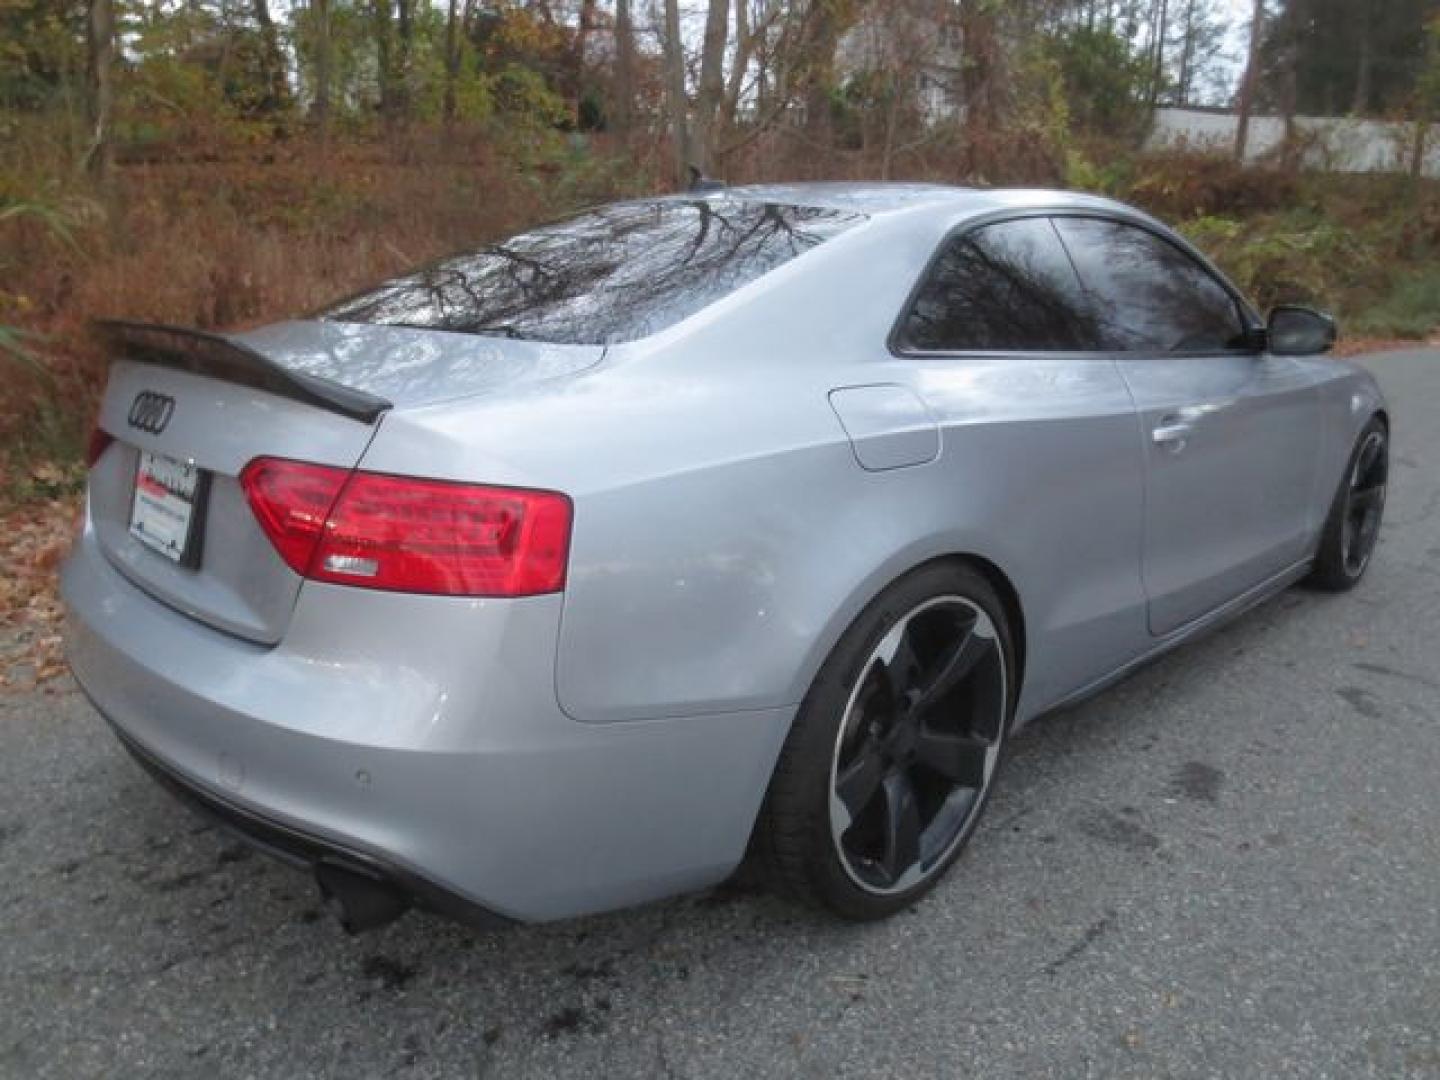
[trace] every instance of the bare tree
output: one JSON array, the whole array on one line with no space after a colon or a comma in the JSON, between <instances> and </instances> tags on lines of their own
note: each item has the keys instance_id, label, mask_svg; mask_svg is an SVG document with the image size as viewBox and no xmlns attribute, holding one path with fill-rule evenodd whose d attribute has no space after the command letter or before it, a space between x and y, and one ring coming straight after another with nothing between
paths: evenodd
<instances>
[{"instance_id":1,"label":"bare tree","mask_svg":"<svg viewBox=\"0 0 1440 1080\"><path fill-rule=\"evenodd\" d=\"M678 0L664 0L664 36L663 45L669 115L672 134L674 162L674 177L676 184L683 187L686 183L688 167L688 144L689 140L687 114L688 106L685 83L685 64L683 43L681 39Z\"/></svg>"},{"instance_id":2,"label":"bare tree","mask_svg":"<svg viewBox=\"0 0 1440 1080\"><path fill-rule=\"evenodd\" d=\"M1424 172L1427 150L1427 141L1432 123L1440 113L1440 14L1436 14L1427 23L1424 31L1425 37L1424 55L1413 93L1414 134L1411 151L1410 176L1417 181Z\"/></svg>"},{"instance_id":3,"label":"bare tree","mask_svg":"<svg viewBox=\"0 0 1440 1080\"><path fill-rule=\"evenodd\" d=\"M284 108L289 103L289 86L286 79L285 60L280 44L278 31L271 16L267 0L252 0L252 10L259 29L261 44L261 70L265 85L263 105L267 111L273 112Z\"/></svg>"},{"instance_id":4,"label":"bare tree","mask_svg":"<svg viewBox=\"0 0 1440 1080\"><path fill-rule=\"evenodd\" d=\"M314 27L315 87L311 110L311 117L319 134L322 150L328 147L330 127L333 51L330 0L312 0L311 14Z\"/></svg>"},{"instance_id":5,"label":"bare tree","mask_svg":"<svg viewBox=\"0 0 1440 1080\"><path fill-rule=\"evenodd\" d=\"M115 31L113 0L90 0L87 24L87 59L89 120L91 127L91 141L85 157L85 165L88 171L102 181L108 178L113 168L112 122L114 98L112 75Z\"/></svg>"},{"instance_id":6,"label":"bare tree","mask_svg":"<svg viewBox=\"0 0 1440 1080\"><path fill-rule=\"evenodd\" d=\"M447 127L453 125L457 109L457 85L460 67L460 48L458 24L458 0L448 0L444 47L445 63L445 77L442 101L442 118Z\"/></svg>"},{"instance_id":7,"label":"bare tree","mask_svg":"<svg viewBox=\"0 0 1440 1080\"><path fill-rule=\"evenodd\" d=\"M377 83L379 94L379 111L387 126L393 121L395 109L394 72L392 61L392 12L390 0L372 0L371 11L376 50Z\"/></svg>"},{"instance_id":8,"label":"bare tree","mask_svg":"<svg viewBox=\"0 0 1440 1080\"><path fill-rule=\"evenodd\" d=\"M812 139L828 139L830 127L830 93L834 80L834 61L842 30L838 5L831 0L811 0L804 16L804 29L799 40L799 68L804 93L805 123Z\"/></svg>"},{"instance_id":9,"label":"bare tree","mask_svg":"<svg viewBox=\"0 0 1440 1080\"><path fill-rule=\"evenodd\" d=\"M395 0L397 32L396 67L394 79L394 98L395 110L400 120L408 120L411 103L412 57L413 47L413 20L414 0Z\"/></svg>"},{"instance_id":10,"label":"bare tree","mask_svg":"<svg viewBox=\"0 0 1440 1080\"><path fill-rule=\"evenodd\" d=\"M633 124L635 87L635 42L630 0L616 0L614 31L615 35L615 74L612 96L612 123L615 130L623 137L628 137Z\"/></svg>"},{"instance_id":11,"label":"bare tree","mask_svg":"<svg viewBox=\"0 0 1440 1080\"><path fill-rule=\"evenodd\" d=\"M965 105L965 127L970 171L983 176L996 163L991 160L991 140L1000 127L1004 57L998 29L998 4L984 0L965 4L961 9L961 28L965 63L961 73Z\"/></svg>"},{"instance_id":12,"label":"bare tree","mask_svg":"<svg viewBox=\"0 0 1440 1080\"><path fill-rule=\"evenodd\" d=\"M1152 66L1148 96L1148 104L1152 109L1156 106L1164 84L1164 70L1165 48L1169 11L1168 0L1158 0L1153 25Z\"/></svg>"},{"instance_id":13,"label":"bare tree","mask_svg":"<svg viewBox=\"0 0 1440 1080\"><path fill-rule=\"evenodd\" d=\"M729 0L709 0L700 61L700 70L692 131L691 164L705 174L714 168L719 113L725 91L724 65L728 38Z\"/></svg>"},{"instance_id":14,"label":"bare tree","mask_svg":"<svg viewBox=\"0 0 1440 1080\"><path fill-rule=\"evenodd\" d=\"M1238 105L1238 117L1234 155L1236 162L1244 162L1248 141L1250 118L1258 72L1265 13L1263 0L1254 0L1253 14L1251 23L1247 62L1240 87Z\"/></svg>"},{"instance_id":15,"label":"bare tree","mask_svg":"<svg viewBox=\"0 0 1440 1080\"><path fill-rule=\"evenodd\" d=\"M594 103L589 95L591 90L587 70L591 37L595 29L597 8L597 0L580 0L577 28L572 40L569 68L569 91L574 100L576 126L583 129L594 123L595 118L589 112Z\"/></svg>"},{"instance_id":16,"label":"bare tree","mask_svg":"<svg viewBox=\"0 0 1440 1080\"><path fill-rule=\"evenodd\" d=\"M1356 78L1355 89L1350 111L1353 116L1363 116L1368 110L1371 93L1373 54L1373 35L1367 18L1356 19L1354 30L1358 37Z\"/></svg>"}]
</instances>

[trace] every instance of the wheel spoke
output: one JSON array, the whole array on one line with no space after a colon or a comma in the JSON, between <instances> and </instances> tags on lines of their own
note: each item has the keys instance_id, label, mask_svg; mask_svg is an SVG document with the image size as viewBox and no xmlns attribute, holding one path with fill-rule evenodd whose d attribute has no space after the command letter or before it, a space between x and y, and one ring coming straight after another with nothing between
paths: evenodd
<instances>
[{"instance_id":1,"label":"wheel spoke","mask_svg":"<svg viewBox=\"0 0 1440 1080\"><path fill-rule=\"evenodd\" d=\"M990 747L986 742L972 736L921 730L916 743L916 756L921 763L958 785L977 789L983 785Z\"/></svg>"},{"instance_id":2,"label":"wheel spoke","mask_svg":"<svg viewBox=\"0 0 1440 1080\"><path fill-rule=\"evenodd\" d=\"M882 663L893 702L900 703L904 701L908 692L913 686L920 672L920 662L914 651L908 624L891 631L895 636L894 650Z\"/></svg>"},{"instance_id":3,"label":"wheel spoke","mask_svg":"<svg viewBox=\"0 0 1440 1080\"><path fill-rule=\"evenodd\" d=\"M892 885L919 859L920 850L921 820L913 786L909 778L903 771L895 770L885 775L883 782L885 805L885 828L882 867Z\"/></svg>"},{"instance_id":4,"label":"wheel spoke","mask_svg":"<svg viewBox=\"0 0 1440 1080\"><path fill-rule=\"evenodd\" d=\"M1366 443L1363 449L1354 474L1357 480L1368 477L1376 463L1383 449L1383 441L1377 438L1373 438Z\"/></svg>"},{"instance_id":5,"label":"wheel spoke","mask_svg":"<svg viewBox=\"0 0 1440 1080\"><path fill-rule=\"evenodd\" d=\"M925 712L942 702L969 676L979 662L995 646L994 639L974 634L973 629L948 650L936 673L921 690L919 697L915 700L913 708L918 712Z\"/></svg>"},{"instance_id":6,"label":"wheel spoke","mask_svg":"<svg viewBox=\"0 0 1440 1080\"><path fill-rule=\"evenodd\" d=\"M868 746L863 748L858 756L838 774L835 787L836 794L849 813L852 821L870 804L880 786L884 770L884 764L878 753Z\"/></svg>"},{"instance_id":7,"label":"wheel spoke","mask_svg":"<svg viewBox=\"0 0 1440 1080\"><path fill-rule=\"evenodd\" d=\"M1385 489L1382 485L1356 490L1351 495L1350 504L1352 511L1365 511L1380 505L1384 497Z\"/></svg>"}]
</instances>

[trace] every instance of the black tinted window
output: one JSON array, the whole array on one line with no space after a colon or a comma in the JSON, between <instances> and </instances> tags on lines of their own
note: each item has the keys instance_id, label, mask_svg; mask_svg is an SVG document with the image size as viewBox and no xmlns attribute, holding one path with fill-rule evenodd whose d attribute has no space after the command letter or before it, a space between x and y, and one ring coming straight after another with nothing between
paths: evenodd
<instances>
[{"instance_id":1,"label":"black tinted window","mask_svg":"<svg viewBox=\"0 0 1440 1080\"><path fill-rule=\"evenodd\" d=\"M558 343L599 344L636 339L666 328L860 221L863 216L826 209L714 199L622 204L599 209L471 253L451 257L337 304L322 315L333 320L478 333L494 333Z\"/></svg>"},{"instance_id":2,"label":"black tinted window","mask_svg":"<svg viewBox=\"0 0 1440 1080\"><path fill-rule=\"evenodd\" d=\"M1088 290L1094 295L1102 343L1108 349L1131 351L1212 351L1242 346L1245 328L1233 297L1208 270L1180 248L1145 229L1101 219L1057 218L1055 222Z\"/></svg>"},{"instance_id":3,"label":"black tinted window","mask_svg":"<svg viewBox=\"0 0 1440 1080\"><path fill-rule=\"evenodd\" d=\"M1047 219L1035 218L996 223L952 239L936 260L903 325L902 340L905 347L929 351L1047 351L1088 349L1094 345L1087 299L1058 238Z\"/></svg>"}]
</instances>

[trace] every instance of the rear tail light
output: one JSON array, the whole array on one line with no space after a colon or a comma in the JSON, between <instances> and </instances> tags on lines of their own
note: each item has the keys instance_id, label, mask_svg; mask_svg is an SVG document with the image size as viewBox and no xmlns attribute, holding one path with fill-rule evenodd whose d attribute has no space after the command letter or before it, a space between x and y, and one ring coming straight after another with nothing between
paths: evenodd
<instances>
[{"instance_id":1,"label":"rear tail light","mask_svg":"<svg viewBox=\"0 0 1440 1080\"><path fill-rule=\"evenodd\" d=\"M475 485L347 470L273 458L258 458L245 467L240 480L259 523L286 563L300 575L315 580L387 590L453 595L514 597L560 591L564 586L572 512L570 500L560 493Z\"/></svg>"},{"instance_id":2,"label":"rear tail light","mask_svg":"<svg viewBox=\"0 0 1440 1080\"><path fill-rule=\"evenodd\" d=\"M287 565L302 577L308 574L329 513L349 474L348 470L271 458L257 458L249 463L241 473L240 480L248 500L263 530Z\"/></svg>"},{"instance_id":3,"label":"rear tail light","mask_svg":"<svg viewBox=\"0 0 1440 1080\"><path fill-rule=\"evenodd\" d=\"M92 468L114 440L113 436L98 426L91 430L87 446L85 459L87 469Z\"/></svg>"}]
</instances>

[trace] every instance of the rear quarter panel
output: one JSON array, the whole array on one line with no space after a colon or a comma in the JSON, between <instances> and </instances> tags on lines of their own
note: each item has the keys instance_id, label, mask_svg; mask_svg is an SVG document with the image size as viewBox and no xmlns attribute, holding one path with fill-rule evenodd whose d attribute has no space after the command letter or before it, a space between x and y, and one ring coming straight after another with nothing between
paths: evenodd
<instances>
[{"instance_id":1,"label":"rear quarter panel","mask_svg":"<svg viewBox=\"0 0 1440 1080\"><path fill-rule=\"evenodd\" d=\"M1139 434L1119 376L1107 361L1019 366L1012 360L917 364L890 356L885 344L891 325L933 247L953 223L931 215L834 241L835 252L800 268L800 259L664 335L612 350L602 365L560 384L461 407L407 410L388 416L363 465L398 472L443 470L456 478L556 488L572 495L575 521L555 676L558 701L573 718L593 722L629 721L795 705L828 652L868 601L906 571L938 556L980 555L1010 577L1026 608L1029 702L1052 700L1137 647L1145 631L1138 573ZM861 468L828 398L831 389L881 383L907 384L944 419L943 453L929 464L870 473Z\"/></svg>"}]
</instances>

